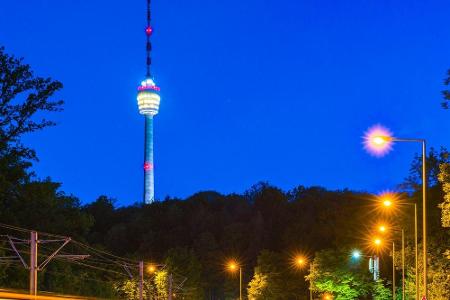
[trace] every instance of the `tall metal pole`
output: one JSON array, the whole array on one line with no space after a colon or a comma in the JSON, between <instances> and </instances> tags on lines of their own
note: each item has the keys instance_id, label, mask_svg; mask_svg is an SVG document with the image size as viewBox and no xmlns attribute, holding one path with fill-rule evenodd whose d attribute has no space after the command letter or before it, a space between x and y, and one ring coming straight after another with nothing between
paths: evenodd
<instances>
[{"instance_id":1,"label":"tall metal pole","mask_svg":"<svg viewBox=\"0 0 450 300\"><path fill-rule=\"evenodd\" d=\"M396 299L395 294L396 296L396 291L395 274L395 242L393 242L393 247L392 264L392 268L393 276L392 274L393 279L393 283L392 290L393 298L394 300Z\"/></svg>"},{"instance_id":2,"label":"tall metal pole","mask_svg":"<svg viewBox=\"0 0 450 300\"><path fill-rule=\"evenodd\" d=\"M168 300L172 300L173 293L172 289L173 283L173 278L172 274L169 274L169 279L168 294Z\"/></svg>"},{"instance_id":3,"label":"tall metal pole","mask_svg":"<svg viewBox=\"0 0 450 300\"><path fill-rule=\"evenodd\" d=\"M405 241L404 234L404 230L403 228L401 232L402 234L402 300L406 299L405 298Z\"/></svg>"},{"instance_id":4,"label":"tall metal pole","mask_svg":"<svg viewBox=\"0 0 450 300\"><path fill-rule=\"evenodd\" d=\"M414 221L415 225L415 276L416 300L419 300L419 296L418 273L418 222L417 207L417 203L414 203L414 207L415 219Z\"/></svg>"},{"instance_id":5,"label":"tall metal pole","mask_svg":"<svg viewBox=\"0 0 450 300\"><path fill-rule=\"evenodd\" d=\"M242 300L242 269L240 266L239 270L240 274L240 295L239 299Z\"/></svg>"},{"instance_id":6,"label":"tall metal pole","mask_svg":"<svg viewBox=\"0 0 450 300\"><path fill-rule=\"evenodd\" d=\"M139 300L143 300L143 290L144 272L144 263L145 262L141 261L139 263Z\"/></svg>"},{"instance_id":7,"label":"tall metal pole","mask_svg":"<svg viewBox=\"0 0 450 300\"><path fill-rule=\"evenodd\" d=\"M312 287L313 289L312 279L310 279L309 282L309 292L310 300L313 300L313 292ZM309 274L311 274L311 262L309 265Z\"/></svg>"},{"instance_id":8,"label":"tall metal pole","mask_svg":"<svg viewBox=\"0 0 450 300\"><path fill-rule=\"evenodd\" d=\"M38 251L37 247L38 239L38 235L36 231L32 231L31 233L30 240L30 291L30 295L36 296L37 294L37 279L38 263L37 258L38 260Z\"/></svg>"},{"instance_id":9,"label":"tall metal pole","mask_svg":"<svg viewBox=\"0 0 450 300\"><path fill-rule=\"evenodd\" d=\"M422 209L423 215L423 241L422 239L423 245L423 294L426 299L428 294L427 283L427 189L426 166L426 142L424 139L422 142L422 189L423 205Z\"/></svg>"}]
</instances>

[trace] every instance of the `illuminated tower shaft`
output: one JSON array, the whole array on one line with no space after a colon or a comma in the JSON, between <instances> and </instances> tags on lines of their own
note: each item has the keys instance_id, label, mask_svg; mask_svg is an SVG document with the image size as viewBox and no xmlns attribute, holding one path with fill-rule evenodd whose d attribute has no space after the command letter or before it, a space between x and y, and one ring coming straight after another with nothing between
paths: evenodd
<instances>
[{"instance_id":1,"label":"illuminated tower shaft","mask_svg":"<svg viewBox=\"0 0 450 300\"><path fill-rule=\"evenodd\" d=\"M145 115L145 140L144 163L144 202L147 204L154 202L154 180L153 155L154 157L153 150L153 115Z\"/></svg>"}]
</instances>

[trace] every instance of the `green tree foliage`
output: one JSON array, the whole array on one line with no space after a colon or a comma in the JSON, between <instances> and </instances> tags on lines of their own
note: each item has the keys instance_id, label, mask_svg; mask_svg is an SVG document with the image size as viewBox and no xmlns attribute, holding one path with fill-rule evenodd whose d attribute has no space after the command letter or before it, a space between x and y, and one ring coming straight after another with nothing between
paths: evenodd
<instances>
[{"instance_id":1,"label":"green tree foliage","mask_svg":"<svg viewBox=\"0 0 450 300\"><path fill-rule=\"evenodd\" d=\"M135 300L139 300L139 281L135 279L126 279L128 280L120 281L114 283L114 287L120 299ZM153 278L144 280L143 285L143 299L148 300L159 299L156 296L156 289L155 284Z\"/></svg>"},{"instance_id":2,"label":"green tree foliage","mask_svg":"<svg viewBox=\"0 0 450 300\"><path fill-rule=\"evenodd\" d=\"M444 195L443 197L443 201L439 206L441 210L441 223L443 227L449 228L450 226L450 163L441 163L440 166L439 181L441 182Z\"/></svg>"},{"instance_id":3,"label":"green tree foliage","mask_svg":"<svg viewBox=\"0 0 450 300\"><path fill-rule=\"evenodd\" d=\"M167 270L160 270L156 272L155 273L154 279L155 287L156 292L155 290L156 299L167 299L168 295L169 280L168 279L169 274Z\"/></svg>"},{"instance_id":4,"label":"green tree foliage","mask_svg":"<svg viewBox=\"0 0 450 300\"><path fill-rule=\"evenodd\" d=\"M22 59L18 59L4 52L4 48L0 46L0 143L2 151L11 151L28 158L34 157L34 152L22 146L20 139L22 135L54 125L54 122L44 118L38 119L37 115L43 112L50 112L59 111L63 103L62 100L52 101L51 98L56 92L62 88L62 84L49 78L43 78L34 75L29 65L23 63Z\"/></svg>"},{"instance_id":5,"label":"green tree foliage","mask_svg":"<svg viewBox=\"0 0 450 300\"><path fill-rule=\"evenodd\" d=\"M307 278L311 283L314 291L321 293L330 293L334 295L336 300L353 299L363 299L370 293L373 288L372 280L366 264L352 260L349 254L351 250L334 250L330 249L317 252L311 267L311 271Z\"/></svg>"},{"instance_id":6,"label":"green tree foliage","mask_svg":"<svg viewBox=\"0 0 450 300\"><path fill-rule=\"evenodd\" d=\"M251 280L248 285L247 291L248 299L251 300L267 300L271 298L267 296L266 296L268 288L268 276L259 272L258 270L255 270L254 276Z\"/></svg>"},{"instance_id":7,"label":"green tree foliage","mask_svg":"<svg viewBox=\"0 0 450 300\"><path fill-rule=\"evenodd\" d=\"M392 294L391 290L386 287L383 281L383 280L380 279L373 283L373 289L372 293L373 297L374 300L388 300L392 299Z\"/></svg>"},{"instance_id":8,"label":"green tree foliage","mask_svg":"<svg viewBox=\"0 0 450 300\"><path fill-rule=\"evenodd\" d=\"M443 92L442 90L443 99L442 106L444 109L448 109L449 108L450 96L450 90L444 90ZM447 87L448 86L450 85L450 68L447 72L447 77L444 81L444 83Z\"/></svg>"},{"instance_id":9,"label":"green tree foliage","mask_svg":"<svg viewBox=\"0 0 450 300\"><path fill-rule=\"evenodd\" d=\"M18 59L6 53L3 47L0 47L0 218L1 222L46 232L62 233L83 240L87 235L93 219L82 210L79 200L60 191L60 184L47 179L43 180L37 179L33 173L29 171L32 163L37 157L34 151L22 144L21 139L25 135L55 124L46 118L49 112L61 111L62 100L52 100L54 94L63 87L60 82L34 75L29 65L23 63L22 59ZM20 265L10 263L5 265L0 265L0 284L18 288L27 288L27 271ZM53 265L41 273L39 283L41 289L68 290L68 280L56 280L54 275L58 270L58 264ZM6 250L11 247L3 240L0 244L3 253L12 254ZM68 279L72 276L71 270L64 268ZM82 274L78 272L75 278L83 278ZM85 284L86 290L95 285ZM72 286L75 281L73 276L70 280Z\"/></svg>"},{"instance_id":10,"label":"green tree foliage","mask_svg":"<svg viewBox=\"0 0 450 300\"><path fill-rule=\"evenodd\" d=\"M303 299L302 294L305 298L308 293L302 277L305 274L294 269L286 256L281 253L265 250L263 250L258 257L254 275L250 282L247 290L249 298L257 300L260 299Z\"/></svg>"},{"instance_id":11,"label":"green tree foliage","mask_svg":"<svg viewBox=\"0 0 450 300\"><path fill-rule=\"evenodd\" d=\"M44 117L37 117L47 113L61 110L62 100L52 100L53 95L62 88L62 84L49 78L44 78L34 75L29 65L23 63L23 61L5 53L4 48L0 46L0 218L2 222L45 231L58 228L58 231L65 232L75 237L85 236L92 220L81 211L78 199L66 195L59 190L60 185L49 180L36 180L28 170L31 165L30 160L36 158L34 151L24 146L21 142L21 136L55 124Z\"/></svg>"}]
</instances>

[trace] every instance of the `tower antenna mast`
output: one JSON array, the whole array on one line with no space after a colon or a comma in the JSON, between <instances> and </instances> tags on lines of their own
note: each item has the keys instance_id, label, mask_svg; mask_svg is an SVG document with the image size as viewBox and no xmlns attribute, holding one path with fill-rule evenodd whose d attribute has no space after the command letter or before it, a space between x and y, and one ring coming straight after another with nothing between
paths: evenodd
<instances>
[{"instance_id":1,"label":"tower antenna mast","mask_svg":"<svg viewBox=\"0 0 450 300\"><path fill-rule=\"evenodd\" d=\"M153 29L151 26L151 0L147 0L147 25L145 30L146 36L146 68L147 72L146 73L146 77L149 78L151 77L150 64L151 66L151 54L152 46L151 42L150 37L153 31Z\"/></svg>"}]
</instances>

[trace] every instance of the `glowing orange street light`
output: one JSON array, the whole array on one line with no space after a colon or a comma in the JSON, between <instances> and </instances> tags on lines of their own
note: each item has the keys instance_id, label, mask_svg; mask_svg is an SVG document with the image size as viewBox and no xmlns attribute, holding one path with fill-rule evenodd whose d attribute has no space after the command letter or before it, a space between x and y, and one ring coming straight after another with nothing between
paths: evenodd
<instances>
[{"instance_id":1,"label":"glowing orange street light","mask_svg":"<svg viewBox=\"0 0 450 300\"><path fill-rule=\"evenodd\" d=\"M374 245L378 247L382 245L382 240L379 238L375 238L373 241Z\"/></svg>"},{"instance_id":2,"label":"glowing orange street light","mask_svg":"<svg viewBox=\"0 0 450 300\"><path fill-rule=\"evenodd\" d=\"M382 233L385 233L387 229L385 225L381 225L379 226L378 227L378 231Z\"/></svg>"},{"instance_id":3,"label":"glowing orange street light","mask_svg":"<svg viewBox=\"0 0 450 300\"><path fill-rule=\"evenodd\" d=\"M392 201L390 200L384 200L383 203L384 206L387 207L391 207L392 205Z\"/></svg>"},{"instance_id":4,"label":"glowing orange street light","mask_svg":"<svg viewBox=\"0 0 450 300\"><path fill-rule=\"evenodd\" d=\"M155 273L156 269L156 266L154 265L149 265L147 268L147 272L151 274L154 273Z\"/></svg>"},{"instance_id":5,"label":"glowing orange street light","mask_svg":"<svg viewBox=\"0 0 450 300\"><path fill-rule=\"evenodd\" d=\"M332 300L333 298L333 296L329 294L324 294L323 297L324 300Z\"/></svg>"},{"instance_id":6,"label":"glowing orange street light","mask_svg":"<svg viewBox=\"0 0 450 300\"><path fill-rule=\"evenodd\" d=\"M295 262L296 266L300 267L304 267L306 262L306 259L300 256L299 256L295 258Z\"/></svg>"},{"instance_id":7,"label":"glowing orange street light","mask_svg":"<svg viewBox=\"0 0 450 300\"><path fill-rule=\"evenodd\" d=\"M242 300L242 269L240 265L234 260L232 260L228 262L227 267L229 271L234 273L235 271L239 270L239 283L240 281L239 294L240 294L239 299Z\"/></svg>"},{"instance_id":8,"label":"glowing orange street light","mask_svg":"<svg viewBox=\"0 0 450 300\"><path fill-rule=\"evenodd\" d=\"M234 272L237 268L237 264L235 262L231 262L228 264L228 268L229 270Z\"/></svg>"},{"instance_id":9,"label":"glowing orange street light","mask_svg":"<svg viewBox=\"0 0 450 300\"><path fill-rule=\"evenodd\" d=\"M308 263L308 259L303 256L299 255L297 255L297 256L293 258L293 264L299 269L303 269ZM312 283L310 280L310 288L309 286L310 298L312 300L313 298Z\"/></svg>"},{"instance_id":10,"label":"glowing orange street light","mask_svg":"<svg viewBox=\"0 0 450 300\"><path fill-rule=\"evenodd\" d=\"M395 193L389 191L381 193L379 196L376 197L379 199L381 206L382 206L387 209L390 209L394 207L398 197Z\"/></svg>"}]
</instances>

